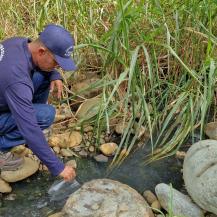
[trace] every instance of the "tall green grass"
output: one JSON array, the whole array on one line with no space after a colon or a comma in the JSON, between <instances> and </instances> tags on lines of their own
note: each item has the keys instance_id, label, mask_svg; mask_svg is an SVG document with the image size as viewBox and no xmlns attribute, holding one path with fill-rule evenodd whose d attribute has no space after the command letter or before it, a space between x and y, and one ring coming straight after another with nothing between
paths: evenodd
<instances>
[{"instance_id":1,"label":"tall green grass","mask_svg":"<svg viewBox=\"0 0 217 217\"><path fill-rule=\"evenodd\" d=\"M214 97L216 74L216 26L216 15L217 7L215 1L207 0L182 1L178 0L167 1L163 0L136 1L130 0L105 1L89 0L84 1L78 0L52 0L40 1L31 0L13 1L1 1L0 20L0 39L6 38L16 35L25 35L36 38L38 33L46 23L56 23L61 24L73 32L76 43L75 58L79 64L80 71L94 70L100 73L101 81L89 88L102 87L102 101L96 116L90 120L95 126L95 133L99 137L101 130L111 131L110 120L115 117L127 122L128 126L124 133L117 153L114 159L114 163L121 163L137 142L138 132L131 138L130 131L135 122L140 126L145 126L151 134L152 156L151 160L159 159L172 154L183 144L189 135L194 135L195 129L199 129L202 137L204 125L208 119L211 106L215 103ZM120 154L123 147L127 152ZM157 147L159 152L154 153ZM75 97L69 94L69 98ZM67 82L72 82L70 78Z\"/></svg>"}]
</instances>

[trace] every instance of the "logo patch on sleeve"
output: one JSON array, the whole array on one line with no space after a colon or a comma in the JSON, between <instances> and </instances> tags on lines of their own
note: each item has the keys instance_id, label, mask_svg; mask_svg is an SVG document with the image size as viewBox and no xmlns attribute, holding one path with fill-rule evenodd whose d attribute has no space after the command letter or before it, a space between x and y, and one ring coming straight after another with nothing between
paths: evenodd
<instances>
[{"instance_id":1,"label":"logo patch on sleeve","mask_svg":"<svg viewBox=\"0 0 217 217\"><path fill-rule=\"evenodd\" d=\"M0 60L1 62L4 56L5 50L4 52L4 47L1 43L0 46Z\"/></svg>"}]
</instances>

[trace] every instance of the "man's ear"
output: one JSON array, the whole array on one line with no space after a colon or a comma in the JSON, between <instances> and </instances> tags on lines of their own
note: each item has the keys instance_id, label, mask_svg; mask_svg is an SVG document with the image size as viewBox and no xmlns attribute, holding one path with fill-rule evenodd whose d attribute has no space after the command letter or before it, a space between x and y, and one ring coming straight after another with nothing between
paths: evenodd
<instances>
[{"instance_id":1,"label":"man's ear","mask_svg":"<svg viewBox=\"0 0 217 217\"><path fill-rule=\"evenodd\" d=\"M38 50L38 54L41 56L45 54L46 50L44 47L39 47Z\"/></svg>"}]
</instances>

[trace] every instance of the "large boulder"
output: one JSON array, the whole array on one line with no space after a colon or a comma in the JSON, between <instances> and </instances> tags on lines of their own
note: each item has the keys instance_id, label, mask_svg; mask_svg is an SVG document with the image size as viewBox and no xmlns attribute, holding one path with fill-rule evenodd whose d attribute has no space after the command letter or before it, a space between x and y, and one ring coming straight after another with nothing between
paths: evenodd
<instances>
[{"instance_id":1,"label":"large boulder","mask_svg":"<svg viewBox=\"0 0 217 217\"><path fill-rule=\"evenodd\" d=\"M2 171L1 174L1 178L7 182L16 182L24 179L34 174L39 168L39 162L25 156L23 165L21 167L14 171Z\"/></svg>"},{"instance_id":2,"label":"large boulder","mask_svg":"<svg viewBox=\"0 0 217 217\"><path fill-rule=\"evenodd\" d=\"M163 183L156 185L155 191L161 206L166 210L169 212L170 211L172 211L173 215L177 216L190 217L204 217L204 215L201 209L195 204L194 204L188 196L183 194L170 186Z\"/></svg>"},{"instance_id":3,"label":"large boulder","mask_svg":"<svg viewBox=\"0 0 217 217\"><path fill-rule=\"evenodd\" d=\"M217 140L204 140L196 143L192 145L188 151L186 156L184 160L183 171L183 176L185 183L186 188L189 194L197 204L205 210L209 211L217 215L217 187L216 183L217 177Z\"/></svg>"},{"instance_id":4,"label":"large boulder","mask_svg":"<svg viewBox=\"0 0 217 217\"><path fill-rule=\"evenodd\" d=\"M92 216L97 217L105 216L114 217L152 217L154 216L147 203L143 197L136 191L130 187L117 181L106 179L99 179L97 180L93 180L84 184L81 188L71 195L64 206L63 211L65 217L88 217Z\"/></svg>"}]
</instances>

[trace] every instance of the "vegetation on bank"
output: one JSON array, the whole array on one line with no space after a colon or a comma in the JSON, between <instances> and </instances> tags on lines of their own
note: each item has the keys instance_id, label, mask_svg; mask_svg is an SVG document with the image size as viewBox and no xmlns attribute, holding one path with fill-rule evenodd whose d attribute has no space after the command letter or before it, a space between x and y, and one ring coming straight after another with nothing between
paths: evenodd
<instances>
[{"instance_id":1,"label":"vegetation on bank","mask_svg":"<svg viewBox=\"0 0 217 217\"><path fill-rule=\"evenodd\" d=\"M127 122L128 126L123 134L119 149L114 159L115 162L121 162L137 142L137 133L132 137L129 132L136 121L138 126L145 126L150 131L153 154L156 147L161 148L153 155L152 160L161 158L175 153L180 146L190 134L194 138L195 130L198 128L202 137L204 125L209 117L213 120L215 116L216 48L217 36L216 21L217 3L213 0L173 0L169 1L161 0L119 0L115 1L105 0L44 0L40 1L32 0L28 1L24 0L0 0L0 39L16 36L28 36L35 39L39 31L48 23L58 23L64 26L73 33L76 44L74 56L79 68L77 75L91 71L100 75L100 80L89 88L80 92L89 91L94 88L102 88L100 105L96 116L83 122L92 122L95 127L95 135L99 138L102 131L110 132L111 122L114 117ZM76 96L65 90L69 102L75 100ZM68 76L66 80L68 84L75 82L73 76ZM124 155L119 154L124 146L126 151Z\"/></svg>"}]
</instances>

